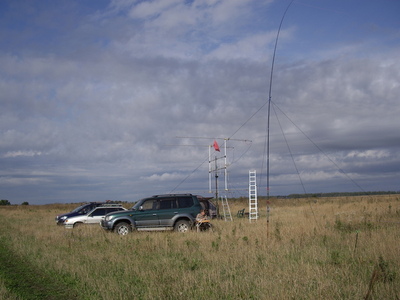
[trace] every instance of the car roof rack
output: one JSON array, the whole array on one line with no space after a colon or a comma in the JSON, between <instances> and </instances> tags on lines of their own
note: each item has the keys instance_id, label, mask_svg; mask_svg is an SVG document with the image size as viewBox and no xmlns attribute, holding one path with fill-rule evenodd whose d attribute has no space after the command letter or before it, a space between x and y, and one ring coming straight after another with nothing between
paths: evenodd
<instances>
[{"instance_id":1,"label":"car roof rack","mask_svg":"<svg viewBox=\"0 0 400 300\"><path fill-rule=\"evenodd\" d=\"M106 203L96 208L103 207L120 207L123 205L119 203Z\"/></svg>"},{"instance_id":2,"label":"car roof rack","mask_svg":"<svg viewBox=\"0 0 400 300\"><path fill-rule=\"evenodd\" d=\"M163 197L178 196L193 196L193 195L189 193L185 193L183 194L168 194L154 195L151 197Z\"/></svg>"}]
</instances>

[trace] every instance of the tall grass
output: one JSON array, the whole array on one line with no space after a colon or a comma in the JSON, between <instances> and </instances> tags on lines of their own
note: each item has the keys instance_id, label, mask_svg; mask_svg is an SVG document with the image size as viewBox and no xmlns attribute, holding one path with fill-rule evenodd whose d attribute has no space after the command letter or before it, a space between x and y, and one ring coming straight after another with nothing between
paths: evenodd
<instances>
[{"instance_id":1,"label":"tall grass","mask_svg":"<svg viewBox=\"0 0 400 300\"><path fill-rule=\"evenodd\" d=\"M400 199L398 195L388 196L370 196L315 199L271 200L270 223L266 221L264 204L260 203L260 220L251 222L244 218L234 218L234 222L214 221L215 231L181 234L173 232L136 232L124 237L105 232L98 226L82 226L75 229L66 229L55 225L54 216L73 208L55 205L33 206L14 206L1 208L0 236L15 255L25 259L45 275L57 279L58 284L71 291L79 299L400 299ZM15 297L21 294L17 287L7 283L7 275L0 272L0 293ZM245 201L230 201L231 212L247 207Z\"/></svg>"}]
</instances>

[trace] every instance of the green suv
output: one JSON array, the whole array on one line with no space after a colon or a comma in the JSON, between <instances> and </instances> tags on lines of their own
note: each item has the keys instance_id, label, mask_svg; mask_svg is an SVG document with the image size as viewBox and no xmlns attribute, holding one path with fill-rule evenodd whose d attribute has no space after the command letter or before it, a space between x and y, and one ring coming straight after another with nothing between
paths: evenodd
<instances>
[{"instance_id":1,"label":"green suv","mask_svg":"<svg viewBox=\"0 0 400 300\"><path fill-rule=\"evenodd\" d=\"M131 210L118 212L114 212L107 214L101 222L101 227L106 230L115 232L120 235L128 235L132 230L145 231L151 231L174 230L180 232L186 232L190 230L195 222L195 218L202 208L197 196L190 194L170 194L166 195L157 195L140 200L133 206Z\"/></svg>"}]
</instances>

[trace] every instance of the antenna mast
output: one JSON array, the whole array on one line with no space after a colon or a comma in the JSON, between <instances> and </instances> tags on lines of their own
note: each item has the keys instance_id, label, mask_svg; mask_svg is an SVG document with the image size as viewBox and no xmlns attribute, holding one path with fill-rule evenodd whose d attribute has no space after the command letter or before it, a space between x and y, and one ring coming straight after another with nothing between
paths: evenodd
<instances>
[{"instance_id":1,"label":"antenna mast","mask_svg":"<svg viewBox=\"0 0 400 300\"><path fill-rule=\"evenodd\" d=\"M276 52L279 36L283 21L288 10L294 0L291 0L291 1L287 7L281 19L276 38L275 43L272 62L271 70L270 74L269 91L268 108L267 127L267 167L266 165L267 173L267 203L270 196L270 185L269 181L270 165L270 110L272 98L272 88L273 74ZM267 211L269 209L268 205L267 207Z\"/></svg>"},{"instance_id":2,"label":"antenna mast","mask_svg":"<svg viewBox=\"0 0 400 300\"><path fill-rule=\"evenodd\" d=\"M224 190L226 191L228 190L227 173L227 166L228 168L227 159L227 139L224 139L224 153L223 157L219 157L215 156L215 157L212 161L211 156L211 149L214 147L216 151L220 152L220 150L218 146L218 144L216 144L216 140L214 140L214 144L209 146L209 193L212 193L212 173L215 173L214 178L215 176L215 198L218 199L218 171L220 170L224 170ZM224 160L224 166L220 168L219 169L217 162L219 158L220 159L223 158ZM212 167L212 163L214 160L214 168ZM217 146L218 148L215 147Z\"/></svg>"}]
</instances>

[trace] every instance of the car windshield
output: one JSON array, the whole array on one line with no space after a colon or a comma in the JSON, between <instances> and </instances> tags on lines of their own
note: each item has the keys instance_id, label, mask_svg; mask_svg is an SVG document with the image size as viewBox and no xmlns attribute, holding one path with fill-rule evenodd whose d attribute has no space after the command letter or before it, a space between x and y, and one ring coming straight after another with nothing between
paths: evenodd
<instances>
[{"instance_id":1,"label":"car windshield","mask_svg":"<svg viewBox=\"0 0 400 300\"><path fill-rule=\"evenodd\" d=\"M131 209L132 210L139 210L140 205L138 204L142 202L143 201L138 201L135 203L134 204Z\"/></svg>"},{"instance_id":2,"label":"car windshield","mask_svg":"<svg viewBox=\"0 0 400 300\"><path fill-rule=\"evenodd\" d=\"M78 207L71 211L72 212L79 212L84 208L88 205L87 204L83 204L85 205L82 205Z\"/></svg>"}]
</instances>

